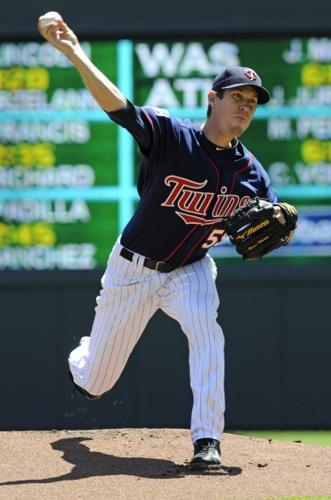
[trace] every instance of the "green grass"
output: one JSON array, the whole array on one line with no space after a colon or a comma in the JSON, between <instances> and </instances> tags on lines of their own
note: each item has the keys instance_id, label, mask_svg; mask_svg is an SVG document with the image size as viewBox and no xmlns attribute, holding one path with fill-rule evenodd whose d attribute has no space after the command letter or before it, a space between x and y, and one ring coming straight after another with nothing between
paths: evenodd
<instances>
[{"instance_id":1,"label":"green grass","mask_svg":"<svg viewBox=\"0 0 331 500\"><path fill-rule=\"evenodd\" d=\"M284 441L300 441L304 443L318 445L331 446L331 431L282 431L274 430L252 431L239 431L230 432L236 434L250 436L260 438ZM278 497L280 498L273 497L264 500L331 500L331 496L307 496L303 497Z\"/></svg>"},{"instance_id":2,"label":"green grass","mask_svg":"<svg viewBox=\"0 0 331 500\"><path fill-rule=\"evenodd\" d=\"M304 443L327 446L331 446L331 431L309 431L280 431L274 430L252 431L239 431L241 430L232 432L234 434L244 435L249 436L261 438L277 440L284 441L301 441ZM331 496L329 497L306 497L312 500L313 499L323 499L323 500L327 498L331 500Z\"/></svg>"},{"instance_id":3,"label":"green grass","mask_svg":"<svg viewBox=\"0 0 331 500\"><path fill-rule=\"evenodd\" d=\"M307 496L305 497L289 497L271 498L265 500L331 500L331 496Z\"/></svg>"}]
</instances>

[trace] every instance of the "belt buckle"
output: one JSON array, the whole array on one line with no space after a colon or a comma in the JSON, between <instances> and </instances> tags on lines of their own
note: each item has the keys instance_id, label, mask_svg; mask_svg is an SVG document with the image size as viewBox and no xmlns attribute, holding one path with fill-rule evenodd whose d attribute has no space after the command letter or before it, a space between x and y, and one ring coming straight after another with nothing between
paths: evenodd
<instances>
[{"instance_id":1,"label":"belt buckle","mask_svg":"<svg viewBox=\"0 0 331 500\"><path fill-rule=\"evenodd\" d=\"M157 261L156 264L156 268L155 266L156 271L159 271L159 266L165 264L167 264L163 261Z\"/></svg>"}]
</instances>

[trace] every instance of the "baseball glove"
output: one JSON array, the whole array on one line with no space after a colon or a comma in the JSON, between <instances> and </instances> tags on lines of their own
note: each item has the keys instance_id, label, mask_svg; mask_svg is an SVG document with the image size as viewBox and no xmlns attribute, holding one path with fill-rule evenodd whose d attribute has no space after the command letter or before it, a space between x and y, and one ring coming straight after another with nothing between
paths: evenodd
<instances>
[{"instance_id":1,"label":"baseball glove","mask_svg":"<svg viewBox=\"0 0 331 500\"><path fill-rule=\"evenodd\" d=\"M297 212L294 207L286 203L273 203L261 198L253 198L246 205L234 211L232 217L223 221L224 227L229 237L232 244L235 245L237 252L246 260L259 258L281 246L288 244L293 235L297 220ZM278 211L275 207L279 207Z\"/></svg>"}]
</instances>

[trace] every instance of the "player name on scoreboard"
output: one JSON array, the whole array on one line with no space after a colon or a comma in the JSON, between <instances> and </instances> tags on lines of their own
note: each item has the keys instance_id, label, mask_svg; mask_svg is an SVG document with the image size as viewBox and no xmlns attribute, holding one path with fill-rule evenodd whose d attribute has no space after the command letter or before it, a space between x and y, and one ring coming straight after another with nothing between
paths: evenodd
<instances>
[{"instance_id":1,"label":"player name on scoreboard","mask_svg":"<svg viewBox=\"0 0 331 500\"><path fill-rule=\"evenodd\" d=\"M255 67L261 74L264 83L271 93L271 106L282 107L284 116L268 117L245 133L245 141L266 166L275 187L289 184L304 185L331 185L331 114L327 113L331 104L331 38L296 39L281 40L277 42L269 40L262 41L200 42L140 42L135 45L136 71L139 75L138 101L158 107L173 108L186 108L188 114L197 107L203 109L207 108L207 92L215 75L228 65L248 65L253 53ZM305 109L312 106L319 108L318 116L307 115ZM290 111L294 107L302 107L302 115L291 117Z\"/></svg>"},{"instance_id":2,"label":"player name on scoreboard","mask_svg":"<svg viewBox=\"0 0 331 500\"><path fill-rule=\"evenodd\" d=\"M46 111L77 111L97 109L97 104L66 57L45 43L0 43L0 111L36 112L30 120L3 119L0 123L0 194L4 189L10 196L0 198L0 269L92 269L102 264L111 245L111 238L105 238L107 247L100 256L101 234L97 230L102 215L113 219L114 208L96 206L84 199L52 199L51 191L58 189L89 189L102 181L102 174L97 177L108 155L107 164L115 163L114 155L103 140L96 142L102 126L94 125L87 120L77 117L73 120L62 119L61 113L53 120L44 120L41 114ZM47 189L50 197L43 199L32 196L26 199L15 198L15 193L20 194L28 189L31 193ZM92 45L84 41L83 46L86 53L91 57ZM113 173L109 178L110 183L115 178ZM111 166L116 172L116 165Z\"/></svg>"},{"instance_id":3,"label":"player name on scoreboard","mask_svg":"<svg viewBox=\"0 0 331 500\"><path fill-rule=\"evenodd\" d=\"M119 172L124 170L119 162L117 126L109 122L89 119L99 108L67 58L46 43L0 43L0 269L91 269L105 265L109 251L118 233L119 212L127 201L119 187ZM331 186L331 82L331 38L323 37L265 40L140 41L131 43L131 65L121 61L127 80L131 80L133 92L130 98L139 105L151 105L179 111L181 116L202 122L206 117L207 93L215 76L227 65L254 65L272 96L271 106L281 111L276 115L266 113L258 118L244 136L244 141L266 167L276 189L291 186L302 188ZM330 219L325 198L323 212L316 212L313 201L304 195L300 201L303 206L304 234L299 231L295 244L290 247L294 255L308 254L331 255ZM117 60L119 42L83 42L84 51L116 84L119 71ZM96 186L115 187L114 198L102 202L84 198L51 196L64 188L68 194L83 188L86 192ZM128 175L132 180L139 161L135 152L129 160ZM19 112L19 118L1 118L1 112ZM26 190L39 194L25 199L16 195ZM226 245L215 250L215 256L227 256ZM133 204L134 181L126 198ZM47 120L42 115L49 111L56 114ZM65 116L65 112L75 113L74 118Z\"/></svg>"}]
</instances>

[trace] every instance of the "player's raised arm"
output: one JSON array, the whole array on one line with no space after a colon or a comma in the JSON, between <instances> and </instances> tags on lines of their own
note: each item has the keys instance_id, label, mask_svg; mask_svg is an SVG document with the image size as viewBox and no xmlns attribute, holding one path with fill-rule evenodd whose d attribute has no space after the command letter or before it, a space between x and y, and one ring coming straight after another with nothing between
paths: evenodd
<instances>
[{"instance_id":1,"label":"player's raised arm","mask_svg":"<svg viewBox=\"0 0 331 500\"><path fill-rule=\"evenodd\" d=\"M102 108L107 111L115 111L124 108L127 102L125 97L117 87L94 65L84 52L80 45L76 35L63 20L59 13L51 12L39 17L38 22L38 29L42 36L54 47L65 54L74 65L80 74L86 86L100 106Z\"/></svg>"}]
</instances>

